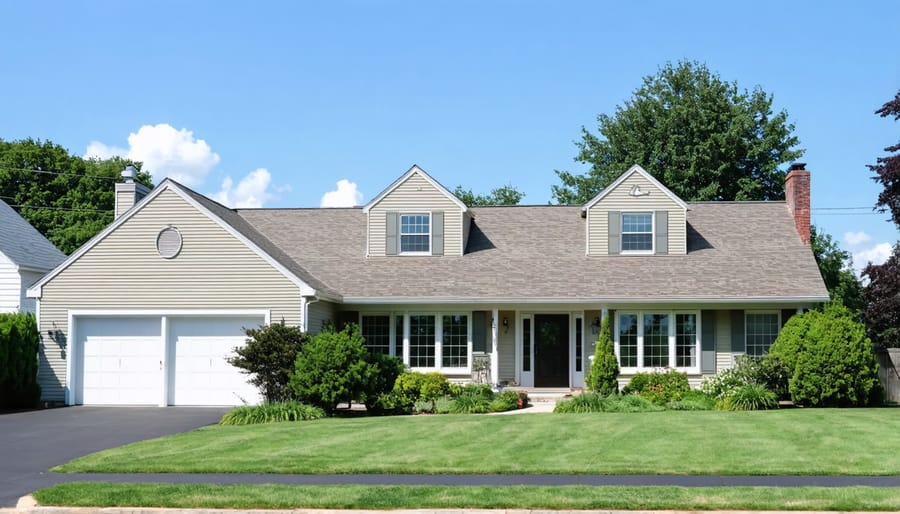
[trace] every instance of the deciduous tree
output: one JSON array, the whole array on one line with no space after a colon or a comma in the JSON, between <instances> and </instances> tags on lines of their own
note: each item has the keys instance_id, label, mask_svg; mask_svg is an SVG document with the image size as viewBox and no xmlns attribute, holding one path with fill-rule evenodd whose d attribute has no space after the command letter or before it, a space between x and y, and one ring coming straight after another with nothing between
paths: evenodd
<instances>
[{"instance_id":1,"label":"deciduous tree","mask_svg":"<svg viewBox=\"0 0 900 514\"><path fill-rule=\"evenodd\" d=\"M674 65L667 63L654 75L645 77L642 85L613 115L599 114L599 135L582 127L582 140L576 143L579 151L574 161L590 165L584 176L557 170L561 184L551 187L555 201L562 204L585 203L632 165L639 164L681 198L687 200L771 200L784 198L784 172L778 167L803 155L785 110L773 112L773 97L758 86L751 91L740 90L735 82L726 82L700 62L684 61Z\"/></svg>"},{"instance_id":2,"label":"deciduous tree","mask_svg":"<svg viewBox=\"0 0 900 514\"><path fill-rule=\"evenodd\" d=\"M454 194L464 203L468 206L518 205L525 195L510 184L494 189L487 195L477 194L473 193L471 189L464 189L461 185L456 187Z\"/></svg>"}]
</instances>

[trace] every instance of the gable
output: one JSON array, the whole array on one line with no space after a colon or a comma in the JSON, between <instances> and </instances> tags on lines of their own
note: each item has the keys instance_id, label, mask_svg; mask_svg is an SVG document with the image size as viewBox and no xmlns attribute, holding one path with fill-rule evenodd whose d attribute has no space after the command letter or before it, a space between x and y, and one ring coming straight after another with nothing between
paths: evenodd
<instances>
[{"instance_id":1,"label":"gable","mask_svg":"<svg viewBox=\"0 0 900 514\"><path fill-rule=\"evenodd\" d=\"M654 245L658 253L682 255L687 252L686 237L686 217L687 205L639 166L634 166L589 202L585 206L587 221L587 255L606 255L619 253L617 245L621 243L616 238L621 229L621 214L648 214L652 222L655 237L660 237Z\"/></svg>"},{"instance_id":2,"label":"gable","mask_svg":"<svg viewBox=\"0 0 900 514\"><path fill-rule=\"evenodd\" d=\"M399 237L399 225L402 215L425 214L429 216L430 230L429 234L432 239L432 249L437 248L437 235L442 238L440 252L432 252L436 255L462 255L464 250L464 231L463 226L467 207L457 198L416 166L366 206L368 229L367 227L368 256L389 256L389 239L396 248L395 240Z\"/></svg>"},{"instance_id":3,"label":"gable","mask_svg":"<svg viewBox=\"0 0 900 514\"><path fill-rule=\"evenodd\" d=\"M41 271L51 270L67 257L12 208L0 199L0 251L17 267Z\"/></svg>"}]
</instances>

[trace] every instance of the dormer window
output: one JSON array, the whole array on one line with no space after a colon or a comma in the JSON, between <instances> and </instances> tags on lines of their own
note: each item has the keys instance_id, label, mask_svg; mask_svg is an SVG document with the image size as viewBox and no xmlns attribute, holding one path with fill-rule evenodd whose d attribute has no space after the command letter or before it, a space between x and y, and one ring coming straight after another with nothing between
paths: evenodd
<instances>
[{"instance_id":1,"label":"dormer window","mask_svg":"<svg viewBox=\"0 0 900 514\"><path fill-rule=\"evenodd\" d=\"M429 213L400 214L400 254L431 254L431 222Z\"/></svg>"},{"instance_id":2,"label":"dormer window","mask_svg":"<svg viewBox=\"0 0 900 514\"><path fill-rule=\"evenodd\" d=\"M653 212L641 212L639 213L622 213L622 219L621 248L623 253L652 253L653 249Z\"/></svg>"}]
</instances>

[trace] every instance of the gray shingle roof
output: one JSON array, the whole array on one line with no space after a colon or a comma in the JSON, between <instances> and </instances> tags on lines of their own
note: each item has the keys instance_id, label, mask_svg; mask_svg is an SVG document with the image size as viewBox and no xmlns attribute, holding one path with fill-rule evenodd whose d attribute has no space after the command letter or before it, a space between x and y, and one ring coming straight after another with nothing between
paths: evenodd
<instances>
[{"instance_id":1,"label":"gray shingle roof","mask_svg":"<svg viewBox=\"0 0 900 514\"><path fill-rule=\"evenodd\" d=\"M688 255L654 256L585 256L585 225L580 206L472 207L474 222L465 256L433 257L366 257L366 218L361 209L241 209L236 214L331 291L339 292L346 301L407 300L497 301L508 300L559 302L585 300L657 301L702 300L716 301L824 299L828 296L810 248L801 242L784 202L704 202L688 204Z\"/></svg>"},{"instance_id":2,"label":"gray shingle roof","mask_svg":"<svg viewBox=\"0 0 900 514\"><path fill-rule=\"evenodd\" d=\"M41 271L48 271L54 268L66 259L66 255L58 249L15 211L12 207L0 200L0 251L15 264L20 267Z\"/></svg>"}]
</instances>

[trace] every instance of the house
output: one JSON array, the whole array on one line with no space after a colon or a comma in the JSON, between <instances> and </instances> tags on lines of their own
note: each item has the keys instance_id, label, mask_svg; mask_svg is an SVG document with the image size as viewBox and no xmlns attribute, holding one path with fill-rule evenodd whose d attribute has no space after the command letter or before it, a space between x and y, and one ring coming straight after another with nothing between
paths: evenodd
<instances>
[{"instance_id":1,"label":"house","mask_svg":"<svg viewBox=\"0 0 900 514\"><path fill-rule=\"evenodd\" d=\"M35 313L35 300L26 296L27 287L64 261L66 256L7 204L0 199L0 313L8 313L21 311Z\"/></svg>"},{"instance_id":2,"label":"house","mask_svg":"<svg viewBox=\"0 0 900 514\"><path fill-rule=\"evenodd\" d=\"M809 245L809 172L796 163L786 177L786 202L684 202L639 166L632 167L584 206L468 207L422 169L415 165L362 208L266 209L229 209L169 179L148 193L128 178L117 193L119 218L28 291L39 303L45 368L41 375L45 400L79 404L150 404L155 405L234 404L258 399L241 374L223 358L245 340L241 328L283 320L315 333L329 323L358 322L370 349L399 356L413 370L439 371L460 382L486 372L489 382L538 388L582 388L602 318L610 315L624 383L635 372L669 367L686 372L692 385L732 365L736 355L765 353L790 315L829 299Z\"/></svg>"}]
</instances>

